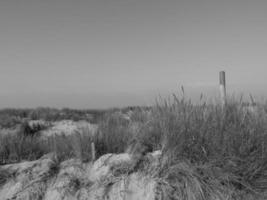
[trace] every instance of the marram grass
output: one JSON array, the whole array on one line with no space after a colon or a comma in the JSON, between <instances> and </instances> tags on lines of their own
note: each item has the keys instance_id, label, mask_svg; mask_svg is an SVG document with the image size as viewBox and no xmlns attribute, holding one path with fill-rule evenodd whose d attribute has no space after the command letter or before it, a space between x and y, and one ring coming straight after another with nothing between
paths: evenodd
<instances>
[{"instance_id":1,"label":"marram grass","mask_svg":"<svg viewBox=\"0 0 267 200\"><path fill-rule=\"evenodd\" d=\"M229 99L224 109L220 104L203 102L196 104L174 95L172 99L161 102L150 108L142 109L134 109L125 119L125 111L115 110L104 114L99 123L99 129L97 135L91 135L82 130L74 135L70 136L56 136L45 141L39 139L38 135L29 137L22 134L0 136L0 162L5 163L36 159L49 152L55 151L61 161L73 157L78 157L85 161L90 160L90 143L95 142L97 157L107 153L121 153L126 151L138 155L137 158L146 151L162 150L162 155L158 164L151 175L157 180L159 195L163 199L202 200L267 199L265 195L267 187L267 106L263 104L249 107L240 100Z\"/></svg>"}]
</instances>

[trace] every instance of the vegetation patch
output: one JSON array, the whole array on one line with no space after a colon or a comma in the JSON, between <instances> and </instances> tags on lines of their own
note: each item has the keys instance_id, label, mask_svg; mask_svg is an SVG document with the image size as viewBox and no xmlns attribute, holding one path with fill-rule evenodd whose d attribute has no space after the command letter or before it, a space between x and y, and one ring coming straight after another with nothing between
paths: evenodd
<instances>
[{"instance_id":1,"label":"vegetation patch","mask_svg":"<svg viewBox=\"0 0 267 200\"><path fill-rule=\"evenodd\" d=\"M190 100L186 100L184 97L180 98L174 95L172 99L162 101L150 108L132 108L124 110L111 110L104 113L99 121L99 128L96 134L89 134L82 130L68 136L63 135L50 137L42 141L36 132L43 128L39 127L33 130L28 130L27 125L19 134L0 136L0 163L18 162L22 160L34 160L50 152L55 152L60 161L72 158L79 158L86 162L91 160L91 142L95 143L97 157L109 153L122 153L126 151L138 161L133 165L139 167L119 166L113 169L115 178L142 169L158 180L164 199L238 199L244 194L258 196L262 196L267 189L267 105L253 105L255 109L248 109L245 102L229 98L224 108L219 104L213 104L201 101L197 104L193 104ZM161 150L162 154L157 165L153 165L153 170L149 170L151 166L146 161L143 155L156 150ZM21 117L29 114L17 111L13 111ZM41 110L36 116L43 116ZM64 113L70 113L66 109Z\"/></svg>"}]
</instances>

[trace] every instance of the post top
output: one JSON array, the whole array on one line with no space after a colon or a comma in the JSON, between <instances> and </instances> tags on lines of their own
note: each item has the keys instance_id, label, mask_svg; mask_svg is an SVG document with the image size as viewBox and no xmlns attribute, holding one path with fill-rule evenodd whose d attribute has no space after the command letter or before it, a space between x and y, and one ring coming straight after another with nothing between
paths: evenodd
<instances>
[{"instance_id":1,"label":"post top","mask_svg":"<svg viewBox=\"0 0 267 200\"><path fill-rule=\"evenodd\" d=\"M219 77L220 83L221 85L225 85L225 81L226 83L225 78L225 71L220 71L220 75L219 73L220 77L219 75L220 79Z\"/></svg>"}]
</instances>

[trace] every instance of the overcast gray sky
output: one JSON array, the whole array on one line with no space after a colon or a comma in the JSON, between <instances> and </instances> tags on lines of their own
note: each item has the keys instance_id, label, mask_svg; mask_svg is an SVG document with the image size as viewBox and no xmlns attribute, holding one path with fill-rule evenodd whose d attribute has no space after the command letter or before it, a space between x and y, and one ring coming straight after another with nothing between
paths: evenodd
<instances>
[{"instance_id":1,"label":"overcast gray sky","mask_svg":"<svg viewBox=\"0 0 267 200\"><path fill-rule=\"evenodd\" d=\"M179 90L179 86L183 84L186 90L192 93L210 91L217 88L219 70L225 70L230 91L237 88L241 91L247 91L265 95L267 82L267 1L245 0L115 0L0 0L0 107L33 107L40 106L90 108L99 108L137 104L144 105L150 104L158 94L165 94Z\"/></svg>"}]
</instances>

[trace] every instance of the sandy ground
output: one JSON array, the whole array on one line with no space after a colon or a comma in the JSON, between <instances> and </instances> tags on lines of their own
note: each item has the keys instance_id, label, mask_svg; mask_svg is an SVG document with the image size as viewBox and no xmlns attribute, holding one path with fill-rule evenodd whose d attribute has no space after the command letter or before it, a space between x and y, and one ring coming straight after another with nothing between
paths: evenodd
<instances>
[{"instance_id":1,"label":"sandy ground","mask_svg":"<svg viewBox=\"0 0 267 200\"><path fill-rule=\"evenodd\" d=\"M96 124L91 124L85 121L80 121L76 122L69 120L62 120L64 121L53 122L52 125L48 129L41 131L41 134L44 136L50 136L58 134L70 135L76 132L76 131L84 133L93 134L95 134L98 128L98 125Z\"/></svg>"},{"instance_id":2,"label":"sandy ground","mask_svg":"<svg viewBox=\"0 0 267 200\"><path fill-rule=\"evenodd\" d=\"M73 159L65 161L61 163L56 162L53 154L47 155L38 160L34 161L2 166L0 169L0 173L6 172L7 175L5 180L0 182L0 199L3 200L15 199L24 200L32 200L36 199L45 200L103 200L107 199L112 200L150 200L155 199L156 195L155 191L156 185L156 181L151 177L138 172L126 173L119 172L120 170L133 165L131 156L126 153L122 154L107 154L101 157L93 163L82 163L78 160ZM115 174L114 169L119 169Z\"/></svg>"}]
</instances>

